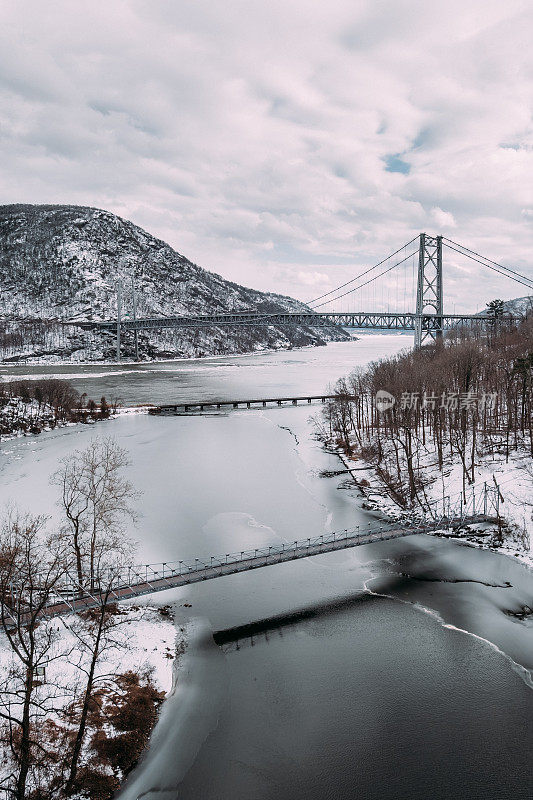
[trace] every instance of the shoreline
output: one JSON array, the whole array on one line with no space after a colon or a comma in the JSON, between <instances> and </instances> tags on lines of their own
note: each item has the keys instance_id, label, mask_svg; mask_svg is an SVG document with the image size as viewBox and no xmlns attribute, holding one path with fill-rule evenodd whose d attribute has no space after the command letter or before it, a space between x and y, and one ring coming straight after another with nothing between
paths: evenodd
<instances>
[{"instance_id":1,"label":"shoreline","mask_svg":"<svg viewBox=\"0 0 533 800\"><path fill-rule=\"evenodd\" d=\"M171 757L176 767L176 780L181 781L193 763L206 737L218 725L218 714L223 701L225 672L224 662L216 664L217 671L214 675L211 656L214 651L222 659L222 654L212 638L212 631L203 619L194 616L181 623L177 617L178 601L173 601L171 605L173 609L176 627L182 626L185 646L172 665L172 685L161 706L147 744L135 766L125 778L114 794L115 800L137 800L146 794L150 795L164 770L165 761ZM200 688L203 683L211 683L211 692L208 696ZM184 741L182 735L183 730L189 730L189 737ZM171 791L176 792L174 785Z\"/></svg>"},{"instance_id":2,"label":"shoreline","mask_svg":"<svg viewBox=\"0 0 533 800\"><path fill-rule=\"evenodd\" d=\"M100 685L99 704L101 715L93 713L86 731L79 764L80 775L86 770L112 793L120 790L117 781L122 785L144 757L166 701L175 691L175 675L188 645L187 630L179 618L174 604L155 603L147 598L144 603L133 602L110 605L110 612L114 621L114 645L103 652L95 670ZM76 644L90 624L90 616L70 614L63 617L43 620L42 624L52 632L51 658L47 661L46 678L36 685L37 700L47 711L48 731L75 731L77 722L70 720L69 714L76 701L75 691L83 681L83 669L89 656L81 650L74 659ZM3 632L0 637L0 673L4 675L12 662L11 650ZM113 746L129 738L134 737L126 758L116 760ZM0 779L6 780L10 769L14 768L9 751L4 751ZM47 778L61 780L61 763L59 759ZM76 787L72 800L81 800L86 794ZM45 776L35 773L35 790ZM53 748L55 739L51 736L48 746ZM105 751L104 742L109 742L111 750ZM137 707L138 699L142 695L141 707ZM63 690L59 696L56 689L61 686Z\"/></svg>"},{"instance_id":3,"label":"shoreline","mask_svg":"<svg viewBox=\"0 0 533 800\"><path fill-rule=\"evenodd\" d=\"M0 361L0 381L4 378L3 369L22 367L58 367L62 368L69 367L147 367L158 364L187 363L202 363L208 361L235 359L281 353L301 352L310 351L333 344L350 344L365 338L384 336L388 338L404 335L404 332L390 331L380 331L376 333L370 333L358 330L357 335L351 335L348 340L328 341L320 344L273 348L267 348L260 350L253 350L235 353L204 355L206 356L180 356L168 358L157 358L138 361L127 359L118 361L114 360L94 360L38 361L27 360L15 362Z\"/></svg>"},{"instance_id":4,"label":"shoreline","mask_svg":"<svg viewBox=\"0 0 533 800\"><path fill-rule=\"evenodd\" d=\"M198 683L195 684L196 693L192 697L188 694L190 675L190 662L196 665L205 657L205 652L197 652L191 638L191 650L178 668L175 688L165 700L159 719L154 729L153 736L139 764L139 769L134 771L117 794L117 800L135 800L144 792L153 789L153 777L157 770L158 765L168 754L170 743L165 746L166 737L169 733L169 719L173 717L173 734L181 744L180 733L189 729L193 716L198 710L196 704L200 704L200 717L205 698L198 695L197 690ZM270 621L300 616L301 612L287 611L269 618L255 618L244 623L220 629L215 627L204 632L209 643L211 650L214 644L218 647L237 633L255 633L267 627ZM428 608L417 607L421 613L430 614L441 625L483 642L488 647L498 652L518 672L529 672L510 656L498 645L474 631L464 629L442 619L438 611ZM364 500L376 487L359 487L356 478L358 474L349 460L345 459L344 454L333 448L328 449L323 446L323 451L336 455L348 471L358 487L363 489ZM197 741L187 742L188 752L180 755L180 767L179 774L183 775L182 763L191 757L197 746ZM221 681L224 670L224 665L217 661L216 665ZM476 546L471 542L458 538L457 544ZM366 475L372 472L372 468L366 465L361 474ZM402 603L410 602L391 595L391 599ZM197 728L193 724L192 729L197 734ZM374 594L371 589L367 589L369 594ZM512 561L516 564L516 559L511 556Z\"/></svg>"},{"instance_id":5,"label":"shoreline","mask_svg":"<svg viewBox=\"0 0 533 800\"><path fill-rule=\"evenodd\" d=\"M214 354L202 356L179 356L167 358L156 358L136 361L127 359L121 360L78 360L72 359L64 360L32 360L30 355L27 360L23 355L20 361L0 361L0 369L4 367L17 366L43 367L50 366L66 367L71 366L106 366L133 366L157 364L163 363L198 362L221 359L236 358L258 355L265 355L274 353L311 350L320 347L326 347L331 343L348 343L359 340L362 334L352 336L347 340L332 340L315 344L251 350L242 352L222 354ZM386 333L383 335L391 335Z\"/></svg>"},{"instance_id":6,"label":"shoreline","mask_svg":"<svg viewBox=\"0 0 533 800\"><path fill-rule=\"evenodd\" d=\"M192 669L197 670L198 662L205 654L194 652L191 646L191 651L182 659L177 659L175 667L175 681L172 688L163 702L146 748L140 756L138 764L125 778L116 795L121 800L133 800L140 795L136 787L146 788L144 782L149 782L158 772L158 767L171 752L175 742L179 739L179 728L198 715L198 705L201 713L209 698L204 698L198 692L192 696L189 693L192 677ZM341 458L353 479L372 473L371 466L359 471L348 458L344 463L344 457L335 448L330 448L328 452ZM179 753L180 760L194 756L193 750L199 742L187 742L188 753ZM373 494L374 486L364 487L365 501ZM219 671L223 669L222 663L218 660L215 665ZM193 688L197 688L198 682L196 673ZM175 628L179 628L180 619L176 618ZM174 741L169 741L174 731L175 735ZM191 629L191 643L194 635ZM127 410L126 414L133 413Z\"/></svg>"},{"instance_id":7,"label":"shoreline","mask_svg":"<svg viewBox=\"0 0 533 800\"><path fill-rule=\"evenodd\" d=\"M294 350L305 350L328 345L328 343L317 345L305 345L301 347L290 347L272 348L234 353L199 356L186 356L166 358L156 358L136 361L127 359L121 360L91 360L43 361L36 361L10 362L0 361L0 368L14 366L44 367L93 366L111 367L124 366L136 367L143 365L189 362L203 362L209 360L236 358L280 352L290 352Z\"/></svg>"},{"instance_id":8,"label":"shoreline","mask_svg":"<svg viewBox=\"0 0 533 800\"><path fill-rule=\"evenodd\" d=\"M363 466L354 468L343 452L337 447L332 447L330 452L334 452L348 471L355 485L366 499L362 506L368 510L374 510L384 514L392 520L400 520L407 514L387 493L379 482L379 477L371 465L359 458ZM533 552L525 550L521 552L515 547L511 547L504 544L497 546L488 545L476 538L468 538L474 534L465 530L464 535L450 534L436 534L438 538L444 538L481 550L489 551L508 558L526 568L529 572L533 572ZM361 486L357 477L353 474L356 468L362 472L366 481L370 477L377 481L377 485Z\"/></svg>"}]
</instances>

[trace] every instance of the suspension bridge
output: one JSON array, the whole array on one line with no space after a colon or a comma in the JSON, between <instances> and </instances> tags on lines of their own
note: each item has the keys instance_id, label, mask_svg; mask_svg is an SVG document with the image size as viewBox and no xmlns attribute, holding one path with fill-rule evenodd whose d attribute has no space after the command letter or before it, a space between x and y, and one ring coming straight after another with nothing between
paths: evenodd
<instances>
[{"instance_id":1,"label":"suspension bridge","mask_svg":"<svg viewBox=\"0 0 533 800\"><path fill-rule=\"evenodd\" d=\"M89 330L108 330L116 333L117 347L117 359L120 360L121 332L134 332L135 350L138 358L138 332L144 330L241 326L304 326L319 328L335 326L346 329L366 329L413 332L415 347L440 339L445 331L466 326L486 330L496 324L512 326L519 321L519 317L492 313L474 314L444 313L443 272L443 249L453 252L491 271L533 290L533 279L482 255L445 237L421 234L371 267L360 272L353 278L309 301L298 309L266 313L254 308L242 310L221 310L214 313L199 315L178 315L137 317L135 294L133 291L133 315L122 316L121 288L117 289L117 314L115 319L99 321L74 321L68 323ZM356 304L365 311L339 307Z\"/></svg>"},{"instance_id":2,"label":"suspension bridge","mask_svg":"<svg viewBox=\"0 0 533 800\"><path fill-rule=\"evenodd\" d=\"M475 488L465 499L462 494L457 498L446 497L429 506L424 517L386 523L363 530L359 527L294 541L289 543L283 542L215 557L187 559L178 561L112 568L102 570L91 588L81 583L69 570L64 574L42 605L40 614L45 617L59 616L184 586L332 552L419 534L431 534L443 529L454 530L466 525L498 521L501 497L501 489L484 484L483 491L476 493ZM7 593L3 611L16 623L26 612L16 606L20 599L20 588L14 582Z\"/></svg>"}]
</instances>

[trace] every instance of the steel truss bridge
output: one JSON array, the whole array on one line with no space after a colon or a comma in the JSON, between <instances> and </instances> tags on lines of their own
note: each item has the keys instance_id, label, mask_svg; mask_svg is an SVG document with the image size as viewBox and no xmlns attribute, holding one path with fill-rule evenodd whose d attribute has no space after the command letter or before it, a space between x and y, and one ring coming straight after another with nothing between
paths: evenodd
<instances>
[{"instance_id":1,"label":"steel truss bridge","mask_svg":"<svg viewBox=\"0 0 533 800\"><path fill-rule=\"evenodd\" d=\"M478 325L482 327L494 324L494 317L487 315L468 315L446 314L438 316L426 314L382 312L294 312L263 314L253 312L245 313L240 312L212 314L208 315L142 318L136 320L124 319L120 324L123 331L153 330L167 328L198 328L218 326L292 326L303 325L317 328L336 326L343 328L407 331L416 331L418 327L427 332L434 332L452 328L462 325ZM116 331L117 321L104 321L102 322L79 322L78 326L85 329L102 329ZM505 316L504 321L509 324L515 323L515 318Z\"/></svg>"}]
</instances>

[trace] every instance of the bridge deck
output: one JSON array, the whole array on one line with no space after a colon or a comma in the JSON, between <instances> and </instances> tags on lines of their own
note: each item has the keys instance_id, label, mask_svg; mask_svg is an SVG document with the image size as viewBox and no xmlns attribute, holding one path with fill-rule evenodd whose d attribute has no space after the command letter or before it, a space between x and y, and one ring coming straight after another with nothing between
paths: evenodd
<instances>
[{"instance_id":1,"label":"bridge deck","mask_svg":"<svg viewBox=\"0 0 533 800\"><path fill-rule=\"evenodd\" d=\"M187 412L193 410L203 410L207 408L213 408L220 409L226 407L236 408L243 407L249 408L258 406L263 407L270 405L275 405L280 406L287 402L296 405L300 402L310 404L317 402L325 403L329 399L333 399L337 395L319 395L292 397L249 399L241 400L197 400L176 404L167 404L150 409L149 413L154 415L163 414L176 414L180 412Z\"/></svg>"},{"instance_id":2,"label":"bridge deck","mask_svg":"<svg viewBox=\"0 0 533 800\"><path fill-rule=\"evenodd\" d=\"M445 314L441 315L428 314L420 315L410 312L310 312L280 312L268 314L260 314L256 312L225 312L194 316L175 316L132 319L128 318L121 320L120 325L123 330L137 330L192 327L197 328L216 326L286 326L299 326L322 327L337 326L345 328L408 331L414 331L419 323L424 330L439 330L463 325L495 325L495 318L488 315ZM87 329L98 329L117 330L117 320L92 321L85 320L71 321L64 323ZM517 321L517 317L507 317L497 320L499 324L505 323L511 325Z\"/></svg>"},{"instance_id":3,"label":"bridge deck","mask_svg":"<svg viewBox=\"0 0 533 800\"><path fill-rule=\"evenodd\" d=\"M470 522L488 520L484 514L471 517L443 520L414 527L389 526L363 533L350 531L296 541L290 545L276 545L210 559L208 563L196 558L193 564L178 562L127 568L114 578L107 592L108 602L115 602L230 575L335 551L422 533L429 533L440 528L453 528ZM49 604L43 613L47 616L56 616L99 606L105 595L95 592L57 600Z\"/></svg>"}]
</instances>

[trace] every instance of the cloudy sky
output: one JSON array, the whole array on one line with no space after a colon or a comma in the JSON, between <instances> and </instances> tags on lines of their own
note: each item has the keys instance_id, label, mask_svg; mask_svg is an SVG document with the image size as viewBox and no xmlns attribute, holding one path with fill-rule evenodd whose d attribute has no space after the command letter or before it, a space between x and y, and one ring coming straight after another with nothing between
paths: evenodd
<instances>
[{"instance_id":1,"label":"cloudy sky","mask_svg":"<svg viewBox=\"0 0 533 800\"><path fill-rule=\"evenodd\" d=\"M0 203L65 203L98 206L120 214L169 242L196 263L242 283L308 299L342 283L423 230L443 234L533 276L532 14L529 0L263 0L3 0L0 13ZM445 285L448 310L470 309L496 296L515 297L528 290L447 255Z\"/></svg>"}]
</instances>

